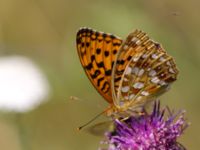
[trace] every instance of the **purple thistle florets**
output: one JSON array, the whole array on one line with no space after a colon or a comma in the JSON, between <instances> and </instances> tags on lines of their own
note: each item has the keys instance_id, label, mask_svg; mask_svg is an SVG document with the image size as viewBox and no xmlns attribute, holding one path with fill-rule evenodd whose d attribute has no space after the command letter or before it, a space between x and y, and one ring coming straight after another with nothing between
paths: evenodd
<instances>
[{"instance_id":1,"label":"purple thistle florets","mask_svg":"<svg viewBox=\"0 0 200 150\"><path fill-rule=\"evenodd\" d=\"M160 104L155 102L155 104L152 113L143 113L145 114L138 117L134 116L132 116L125 120L115 119L114 121L114 125L115 127L113 131L105 133L107 138L106 143L108 144L108 148L105 149L107 150L185 150L185 149L182 145L177 142L177 138L182 134L184 130L188 125L185 120L184 117L184 112L180 110L177 114L172 114L169 110L169 115L165 117L165 109L160 110Z\"/></svg>"}]
</instances>

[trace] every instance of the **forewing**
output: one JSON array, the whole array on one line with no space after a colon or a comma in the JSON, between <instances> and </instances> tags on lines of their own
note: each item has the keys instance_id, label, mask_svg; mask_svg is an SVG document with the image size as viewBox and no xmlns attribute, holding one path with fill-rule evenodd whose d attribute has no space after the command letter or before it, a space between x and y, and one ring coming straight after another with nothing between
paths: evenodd
<instances>
[{"instance_id":1,"label":"forewing","mask_svg":"<svg viewBox=\"0 0 200 150\"><path fill-rule=\"evenodd\" d=\"M92 83L93 85L97 90L109 103L113 103L111 89L111 75L114 62L116 58L116 55L121 45L122 41L121 39L113 35L95 31L95 30L90 29L86 28L83 28L78 31L77 36L77 48L80 59L81 62L88 77Z\"/></svg>"},{"instance_id":2,"label":"forewing","mask_svg":"<svg viewBox=\"0 0 200 150\"><path fill-rule=\"evenodd\" d=\"M134 107L143 105L154 98L154 97L159 95L166 91L171 83L176 80L178 72L174 61L172 57L167 54L160 44L157 43L152 40L142 31L136 30L128 36L126 40L123 44L118 53L116 61L114 65L114 69L112 74L113 78L112 82L114 86L112 87L114 92L113 91L114 102L116 106L122 108L122 107L130 109L134 108Z\"/></svg>"}]
</instances>

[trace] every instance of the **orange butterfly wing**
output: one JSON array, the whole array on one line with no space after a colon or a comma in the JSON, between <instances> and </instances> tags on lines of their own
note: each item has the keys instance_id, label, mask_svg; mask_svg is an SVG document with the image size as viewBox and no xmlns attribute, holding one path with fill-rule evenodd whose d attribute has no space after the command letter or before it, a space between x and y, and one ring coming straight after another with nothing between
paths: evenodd
<instances>
[{"instance_id":1,"label":"orange butterfly wing","mask_svg":"<svg viewBox=\"0 0 200 150\"><path fill-rule=\"evenodd\" d=\"M116 58L116 55L122 43L121 39L113 35L95 31L95 30L90 29L86 28L81 28L77 33L77 40L76 38L78 54L80 58L81 63L88 77L93 85L96 89L109 103L113 103L111 87L111 75L114 62Z\"/></svg>"},{"instance_id":2,"label":"orange butterfly wing","mask_svg":"<svg viewBox=\"0 0 200 150\"><path fill-rule=\"evenodd\" d=\"M143 105L150 101L155 99L155 97L163 93L167 90L171 83L175 81L178 74L178 70L174 61L172 57L167 54L165 50L161 46L161 45L155 42L148 37L146 33L139 30L130 33L130 34L122 45L117 56L117 61L115 62L112 76L113 92L113 99L114 103L118 108L133 109L139 105Z\"/></svg>"}]
</instances>

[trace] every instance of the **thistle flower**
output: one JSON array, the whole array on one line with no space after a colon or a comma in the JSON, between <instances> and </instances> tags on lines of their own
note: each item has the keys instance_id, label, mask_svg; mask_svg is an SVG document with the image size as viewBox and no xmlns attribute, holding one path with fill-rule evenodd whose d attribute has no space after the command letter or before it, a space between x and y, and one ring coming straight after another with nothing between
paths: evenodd
<instances>
[{"instance_id":1,"label":"thistle flower","mask_svg":"<svg viewBox=\"0 0 200 150\"><path fill-rule=\"evenodd\" d=\"M124 121L116 119L114 121L115 128L113 131L105 133L107 138L106 143L108 144L108 148L105 149L107 150L185 150L185 149L182 145L177 142L177 139L183 132L188 125L185 121L184 116L184 111L180 111L176 114L172 114L169 110L169 114L166 118L165 113L165 109L160 110L160 103L155 102L154 107L152 113L145 113L145 114L138 117L134 116L129 117L128 119Z\"/></svg>"}]
</instances>

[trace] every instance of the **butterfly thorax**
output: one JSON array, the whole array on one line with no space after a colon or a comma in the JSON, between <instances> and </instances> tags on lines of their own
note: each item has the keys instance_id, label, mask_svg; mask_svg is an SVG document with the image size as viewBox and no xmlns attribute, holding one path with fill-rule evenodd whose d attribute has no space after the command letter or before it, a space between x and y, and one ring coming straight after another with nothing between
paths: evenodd
<instances>
[{"instance_id":1,"label":"butterfly thorax","mask_svg":"<svg viewBox=\"0 0 200 150\"><path fill-rule=\"evenodd\" d=\"M131 115L132 115L136 116L141 114L141 112L143 112L144 107L143 105L131 107L127 105L126 107L126 105L122 107L117 107L114 105L110 105L106 110L105 112L106 116L110 117L111 116L113 118L125 118L130 116Z\"/></svg>"}]
</instances>

